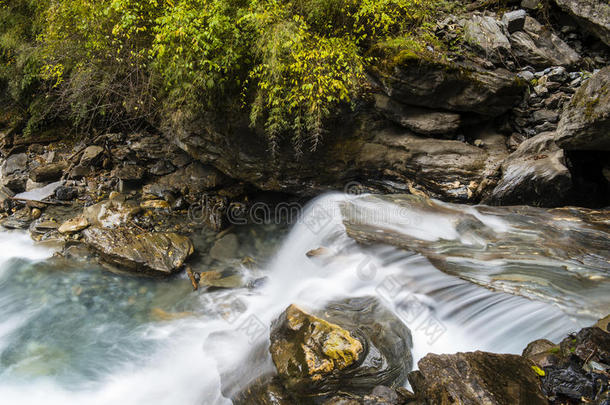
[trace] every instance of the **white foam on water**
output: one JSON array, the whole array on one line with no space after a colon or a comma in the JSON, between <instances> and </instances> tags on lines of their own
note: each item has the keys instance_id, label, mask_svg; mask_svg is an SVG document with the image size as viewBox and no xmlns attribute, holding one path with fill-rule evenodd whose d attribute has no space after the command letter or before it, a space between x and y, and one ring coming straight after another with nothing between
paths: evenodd
<instances>
[{"instance_id":1,"label":"white foam on water","mask_svg":"<svg viewBox=\"0 0 610 405\"><path fill-rule=\"evenodd\" d=\"M161 349L151 350L146 363L135 365L126 361L118 370L97 381L82 380L65 387L51 376L17 381L0 377L0 397L3 403L20 405L39 404L53 405L88 404L98 405L116 403L131 405L150 404L230 405L229 398L255 378L272 369L268 352L269 324L289 305L295 303L307 308L320 308L327 300L370 295L376 296L409 326L413 335L413 355L415 362L428 353L453 353L459 351L482 350L504 353L520 353L528 342L538 338L561 339L564 335L585 325L585 320L571 318L552 305L492 291L440 272L422 256L388 247L363 248L347 237L338 208L344 196L330 195L314 201L288 236L268 268L269 282L257 290L202 292L199 297L206 308L216 309L221 316L208 315L173 321L152 323L139 330L142 340L162 342ZM413 234L431 240L459 236L450 215L436 217L432 214L421 217L419 212L403 212ZM26 249L28 257L45 258L49 253L24 244L20 237L0 233L0 245ZM339 253L327 263L305 257L307 252L322 246ZM478 215L479 220L502 231L506 225L501 219ZM394 226L390 218L382 221L384 226ZM0 320L0 335L3 327L11 320ZM0 258L17 256L4 253ZM320 211L320 206L333 208Z\"/></svg>"},{"instance_id":2,"label":"white foam on water","mask_svg":"<svg viewBox=\"0 0 610 405\"><path fill-rule=\"evenodd\" d=\"M36 244L26 233L15 231L2 231L0 234L0 275L1 275L3 264L11 259L18 258L22 258L30 260L43 260L52 256L54 250L47 247Z\"/></svg>"}]
</instances>

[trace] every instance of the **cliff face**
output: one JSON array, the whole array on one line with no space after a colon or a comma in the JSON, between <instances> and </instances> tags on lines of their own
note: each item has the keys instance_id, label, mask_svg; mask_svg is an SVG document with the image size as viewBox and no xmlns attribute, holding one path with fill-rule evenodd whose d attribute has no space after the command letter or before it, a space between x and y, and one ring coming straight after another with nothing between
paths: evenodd
<instances>
[{"instance_id":1,"label":"cliff face","mask_svg":"<svg viewBox=\"0 0 610 405\"><path fill-rule=\"evenodd\" d=\"M301 195L313 195L327 189L341 189L349 182L356 181L373 190L421 192L445 200L469 203L555 205L569 204L602 205L608 202L607 170L604 166L605 153L593 153L587 164L583 164L583 151L597 151L599 142L606 142L603 119L574 123L576 104L570 101L576 92L584 100L593 100L595 91L603 91L608 82L607 69L596 72L610 60L603 40L578 29L579 22L557 8L553 26L543 25L535 19L537 11L520 9L506 12L469 12L437 23L436 35L448 42L460 34L465 41L466 53L437 52L430 46L427 55L398 54L388 63L369 72L368 92L356 104L354 109L345 111L331 124L316 152L306 152L297 159L288 144L274 157L268 152L263 134L249 127L247 118L231 113L222 118L200 117L188 125L165 132L183 149L202 163L214 166L231 178L249 183L262 190L278 191ZM589 139L572 154L568 139ZM594 136L593 141L572 128L585 125ZM595 103L596 114L605 117L608 103ZM580 91L581 84L589 82L596 88ZM578 196L585 189L590 191L586 199ZM561 139L559 147L553 140Z\"/></svg>"}]
</instances>

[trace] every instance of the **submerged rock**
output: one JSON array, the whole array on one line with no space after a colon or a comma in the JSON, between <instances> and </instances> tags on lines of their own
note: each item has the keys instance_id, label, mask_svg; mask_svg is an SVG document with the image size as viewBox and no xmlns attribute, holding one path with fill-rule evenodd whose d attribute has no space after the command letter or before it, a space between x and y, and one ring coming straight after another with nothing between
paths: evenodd
<instances>
[{"instance_id":1,"label":"submerged rock","mask_svg":"<svg viewBox=\"0 0 610 405\"><path fill-rule=\"evenodd\" d=\"M295 405L295 401L286 390L277 377L265 376L257 379L247 388L232 398L233 405Z\"/></svg>"},{"instance_id":2,"label":"submerged rock","mask_svg":"<svg viewBox=\"0 0 610 405\"><path fill-rule=\"evenodd\" d=\"M520 356L508 354L496 354L477 351L478 352L437 355L430 353L418 362L419 370L409 374L409 380L418 399L424 403L439 405L466 404L512 405L516 404L544 405L548 403L540 388L539 380L529 361Z\"/></svg>"},{"instance_id":3,"label":"submerged rock","mask_svg":"<svg viewBox=\"0 0 610 405\"><path fill-rule=\"evenodd\" d=\"M348 236L364 244L385 244L420 253L429 259L433 265L442 271L488 288L547 302L559 306L567 313L599 318L607 314L610 303L610 296L606 293L610 287L610 252L607 248L609 211L574 208L546 209L523 206L506 207L470 206L444 203L410 195L386 195L382 196L364 195L344 201L341 211ZM488 266L481 266L481 262L494 263Z\"/></svg>"},{"instance_id":4,"label":"submerged rock","mask_svg":"<svg viewBox=\"0 0 610 405\"><path fill-rule=\"evenodd\" d=\"M237 235L229 233L216 241L212 247L209 253L210 257L216 260L220 261L230 259L234 259L237 257L239 248L239 241Z\"/></svg>"},{"instance_id":5,"label":"submerged rock","mask_svg":"<svg viewBox=\"0 0 610 405\"><path fill-rule=\"evenodd\" d=\"M83 231L84 241L88 246L98 252L102 258L112 264L118 265L122 269L155 275L169 275L180 270L185 261L194 251L193 245L189 238L173 233L137 233L132 229L126 228L106 229L91 227Z\"/></svg>"},{"instance_id":6,"label":"submerged rock","mask_svg":"<svg viewBox=\"0 0 610 405\"><path fill-rule=\"evenodd\" d=\"M380 304L375 298L366 297L328 303L321 313L322 317L307 313L292 304L272 325L270 351L281 381L291 394L302 397L326 395L342 391L365 394L378 385L398 386L404 384L406 373L411 369L412 361L410 350L412 346L410 331L398 318Z\"/></svg>"},{"instance_id":7,"label":"submerged rock","mask_svg":"<svg viewBox=\"0 0 610 405\"><path fill-rule=\"evenodd\" d=\"M197 284L198 287L232 288L238 288L246 286L246 278L238 269L230 268L222 271L216 270L206 271L199 274L199 280Z\"/></svg>"}]
</instances>

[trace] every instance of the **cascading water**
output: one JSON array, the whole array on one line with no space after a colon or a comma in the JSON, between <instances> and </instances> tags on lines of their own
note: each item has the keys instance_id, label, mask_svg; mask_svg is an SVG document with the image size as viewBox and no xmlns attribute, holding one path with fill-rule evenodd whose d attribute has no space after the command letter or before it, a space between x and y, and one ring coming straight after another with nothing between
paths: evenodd
<instances>
[{"instance_id":1,"label":"cascading water","mask_svg":"<svg viewBox=\"0 0 610 405\"><path fill-rule=\"evenodd\" d=\"M375 295L413 330L415 362L429 352L448 353L459 351L482 350L504 353L520 353L527 343L540 337L555 340L592 323L596 317L573 308L559 305L552 300L536 300L489 289L470 281L477 265L482 276L489 272L484 261L469 261L467 281L440 271L434 265L440 256L465 260L466 254L457 248L484 250L477 244L487 235L478 228L464 227L457 213L472 212L472 208L448 204L425 211L397 209L391 202L382 202L371 209L383 218L373 217L367 224L389 225L421 242L414 252L387 246L361 246L347 235L343 223L346 203L362 210L370 209L369 200L329 194L311 203L271 261L254 272L265 276L267 281L258 288L191 292L187 281L179 278L162 282L116 275L94 267L48 260L51 250L37 247L21 234L0 234L0 396L6 404L153 404L231 404L229 398L255 378L273 370L268 350L269 323L292 302L306 307L319 307L329 300L346 297ZM475 217L488 228L516 243L511 233L536 234L540 225L532 215L528 222L494 212L476 212ZM570 259L561 259L556 245L548 256L537 254L534 258L541 267ZM324 247L324 253L317 257L306 257L310 250ZM568 249L571 240L558 241ZM608 276L606 267L599 272Z\"/></svg>"}]
</instances>

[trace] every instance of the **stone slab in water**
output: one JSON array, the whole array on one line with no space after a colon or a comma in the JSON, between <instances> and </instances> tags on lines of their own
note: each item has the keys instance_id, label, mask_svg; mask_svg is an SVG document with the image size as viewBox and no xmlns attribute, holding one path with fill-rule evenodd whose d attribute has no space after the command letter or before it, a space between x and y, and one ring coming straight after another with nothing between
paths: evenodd
<instances>
[{"instance_id":1,"label":"stone slab in water","mask_svg":"<svg viewBox=\"0 0 610 405\"><path fill-rule=\"evenodd\" d=\"M156 275L169 275L180 270L185 261L194 251L193 245L189 238L173 233L137 233L133 230L126 228L105 229L93 227L83 231L84 242L100 254L103 259L126 270Z\"/></svg>"},{"instance_id":2,"label":"stone slab in water","mask_svg":"<svg viewBox=\"0 0 610 405\"><path fill-rule=\"evenodd\" d=\"M388 195L384 196L363 196L350 199L343 204L342 211L348 235L359 242L367 244L386 244L422 254L439 270L485 287L557 305L567 313L587 317L593 321L607 315L610 304L610 251L607 246L610 235L610 212L606 210L594 210L570 207L553 209L544 209L525 206L506 207L468 206L446 203L410 195Z\"/></svg>"}]
</instances>

